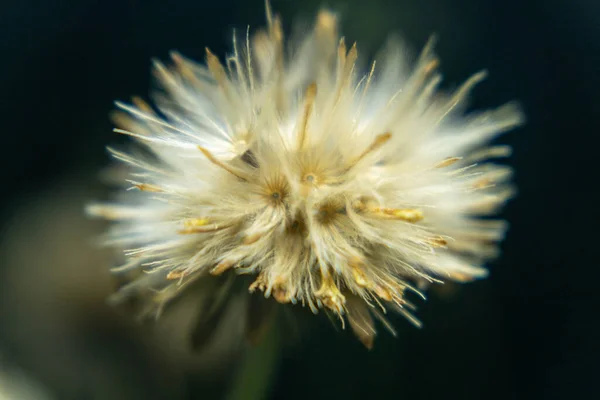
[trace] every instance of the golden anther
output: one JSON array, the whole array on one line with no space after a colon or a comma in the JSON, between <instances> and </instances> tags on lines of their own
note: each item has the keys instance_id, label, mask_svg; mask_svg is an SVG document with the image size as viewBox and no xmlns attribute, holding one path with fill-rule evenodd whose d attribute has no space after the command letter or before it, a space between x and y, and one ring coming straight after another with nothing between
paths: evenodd
<instances>
[{"instance_id":1,"label":"golden anther","mask_svg":"<svg viewBox=\"0 0 600 400\"><path fill-rule=\"evenodd\" d=\"M291 301L291 297L289 295L287 291L284 287L279 287L273 289L272 293L275 300L280 303L283 304L289 303Z\"/></svg>"},{"instance_id":2,"label":"golden anther","mask_svg":"<svg viewBox=\"0 0 600 400\"><path fill-rule=\"evenodd\" d=\"M263 291L266 289L266 285L267 281L264 272L260 272L256 279L249 287L249 292L252 293L256 291L256 289Z\"/></svg>"},{"instance_id":3,"label":"golden anther","mask_svg":"<svg viewBox=\"0 0 600 400\"><path fill-rule=\"evenodd\" d=\"M136 96L135 95L132 99L132 103L140 110L148 114L153 115L154 113L151 106L145 101L140 97Z\"/></svg>"},{"instance_id":4,"label":"golden anther","mask_svg":"<svg viewBox=\"0 0 600 400\"><path fill-rule=\"evenodd\" d=\"M277 277L272 287L272 294L275 300L283 304L289 303L291 301L291 297L285 279L282 277Z\"/></svg>"},{"instance_id":5,"label":"golden anther","mask_svg":"<svg viewBox=\"0 0 600 400\"><path fill-rule=\"evenodd\" d=\"M228 225L210 224L208 225L187 227L183 229L178 231L179 234L187 234L206 233L218 231L224 229L228 227Z\"/></svg>"},{"instance_id":6,"label":"golden anther","mask_svg":"<svg viewBox=\"0 0 600 400\"><path fill-rule=\"evenodd\" d=\"M231 268L234 264L234 262L226 260L225 260L212 269L210 272L211 275L216 276L220 275Z\"/></svg>"},{"instance_id":7,"label":"golden anther","mask_svg":"<svg viewBox=\"0 0 600 400\"><path fill-rule=\"evenodd\" d=\"M260 239L263 237L263 233L256 233L245 237L243 240L243 244L246 245L250 245L255 243Z\"/></svg>"},{"instance_id":8,"label":"golden anther","mask_svg":"<svg viewBox=\"0 0 600 400\"><path fill-rule=\"evenodd\" d=\"M462 157L448 157L436 165L435 168L442 168L447 167L462 159Z\"/></svg>"},{"instance_id":9,"label":"golden anther","mask_svg":"<svg viewBox=\"0 0 600 400\"><path fill-rule=\"evenodd\" d=\"M322 32L333 33L337 25L337 20L335 14L325 10L323 10L318 13L317 20L316 28L318 32Z\"/></svg>"},{"instance_id":10,"label":"golden anther","mask_svg":"<svg viewBox=\"0 0 600 400\"><path fill-rule=\"evenodd\" d=\"M356 284L360 286L361 287L366 287L370 284L369 283L365 274L358 266L352 266L351 269L352 275Z\"/></svg>"},{"instance_id":11,"label":"golden anther","mask_svg":"<svg viewBox=\"0 0 600 400\"><path fill-rule=\"evenodd\" d=\"M447 245L448 244L447 240L440 236L435 236L437 237L433 237L426 239L426 242L434 247L443 247Z\"/></svg>"},{"instance_id":12,"label":"golden anther","mask_svg":"<svg viewBox=\"0 0 600 400\"><path fill-rule=\"evenodd\" d=\"M345 78L349 77L349 75L353 68L355 64L358 57L357 48L356 42L354 42L352 46L348 52L346 56L346 65L345 63L346 69L345 74Z\"/></svg>"},{"instance_id":13,"label":"golden anther","mask_svg":"<svg viewBox=\"0 0 600 400\"><path fill-rule=\"evenodd\" d=\"M386 301L392 301L393 299L393 295L391 291L387 288L381 287L383 286L375 285L374 290L375 294L380 298Z\"/></svg>"},{"instance_id":14,"label":"golden anther","mask_svg":"<svg viewBox=\"0 0 600 400\"><path fill-rule=\"evenodd\" d=\"M485 178L474 183L472 187L475 189L482 189L494 186L494 182L491 179Z\"/></svg>"},{"instance_id":15,"label":"golden anther","mask_svg":"<svg viewBox=\"0 0 600 400\"><path fill-rule=\"evenodd\" d=\"M342 37L339 42L338 49L338 63L340 67L344 65L346 59L347 49L345 43L345 39L346 38Z\"/></svg>"},{"instance_id":16,"label":"golden anther","mask_svg":"<svg viewBox=\"0 0 600 400\"><path fill-rule=\"evenodd\" d=\"M348 264L351 270L352 276L357 285L361 287L368 287L369 283L368 279L363 269L363 263L359 257L353 257Z\"/></svg>"},{"instance_id":17,"label":"golden anther","mask_svg":"<svg viewBox=\"0 0 600 400\"><path fill-rule=\"evenodd\" d=\"M391 139L392 135L390 132L378 135L366 150L365 150L349 164L348 170L354 166L361 161L364 157L380 148L387 142Z\"/></svg>"},{"instance_id":18,"label":"golden anther","mask_svg":"<svg viewBox=\"0 0 600 400\"><path fill-rule=\"evenodd\" d=\"M165 86L169 87L173 87L177 86L177 81L173 75L161 62L157 60L153 60L154 73L157 78L162 81Z\"/></svg>"},{"instance_id":19,"label":"golden anther","mask_svg":"<svg viewBox=\"0 0 600 400\"><path fill-rule=\"evenodd\" d=\"M408 222L414 223L419 221L423 219L424 217L423 213L419 210L415 209L402 209L380 208L375 208L372 210L376 213L380 213L393 218L402 220Z\"/></svg>"},{"instance_id":20,"label":"golden anther","mask_svg":"<svg viewBox=\"0 0 600 400\"><path fill-rule=\"evenodd\" d=\"M428 74L434 71L439 65L439 60L434 58L425 65L424 69L424 73L427 74Z\"/></svg>"},{"instance_id":21,"label":"golden anther","mask_svg":"<svg viewBox=\"0 0 600 400\"><path fill-rule=\"evenodd\" d=\"M215 158L210 151L205 148L199 145L198 148L205 156L211 163L222 168L226 171L240 179L247 181L247 179L242 172L234 170L234 169L222 162Z\"/></svg>"},{"instance_id":22,"label":"golden anther","mask_svg":"<svg viewBox=\"0 0 600 400\"><path fill-rule=\"evenodd\" d=\"M440 116L437 123L441 122L447 115L451 113L456 106L458 104L462 101L473 87L480 82L485 79L487 75L487 71L480 71L472 76L457 89L448 102L445 107L446 109L444 113Z\"/></svg>"},{"instance_id":23,"label":"golden anther","mask_svg":"<svg viewBox=\"0 0 600 400\"><path fill-rule=\"evenodd\" d=\"M456 271L451 271L447 273L452 280L457 281L463 283L474 281L475 279L474 277L465 273L460 272Z\"/></svg>"},{"instance_id":24,"label":"golden anther","mask_svg":"<svg viewBox=\"0 0 600 400\"><path fill-rule=\"evenodd\" d=\"M176 280L186 276L189 274L189 271L184 270L184 271L179 270L175 270L168 273L166 277L167 280Z\"/></svg>"},{"instance_id":25,"label":"golden anther","mask_svg":"<svg viewBox=\"0 0 600 400\"><path fill-rule=\"evenodd\" d=\"M272 29L270 33L271 33L273 39L277 44L281 45L283 41L283 32L281 18L277 15L276 15L273 20L273 24ZM277 54L280 56L283 54Z\"/></svg>"},{"instance_id":26,"label":"golden anther","mask_svg":"<svg viewBox=\"0 0 600 400\"><path fill-rule=\"evenodd\" d=\"M189 229L208 225L210 222L210 220L206 218L189 218L191 219L186 219L184 222L184 227Z\"/></svg>"},{"instance_id":27,"label":"golden anther","mask_svg":"<svg viewBox=\"0 0 600 400\"><path fill-rule=\"evenodd\" d=\"M176 52L172 52L171 57L175 64L177 69L181 75L197 87L201 87L202 84L191 67L189 62L186 61L180 54Z\"/></svg>"},{"instance_id":28,"label":"golden anther","mask_svg":"<svg viewBox=\"0 0 600 400\"><path fill-rule=\"evenodd\" d=\"M135 184L134 186L140 190L142 191L151 192L163 192L163 190L157 186L149 184L141 183L143 184Z\"/></svg>"},{"instance_id":29,"label":"golden anther","mask_svg":"<svg viewBox=\"0 0 600 400\"><path fill-rule=\"evenodd\" d=\"M313 107L317 92L317 86L315 82L312 82L308 87L305 93L303 113L300 121L298 135L298 149L303 149L305 143L307 132L307 128L310 116L312 112Z\"/></svg>"},{"instance_id":30,"label":"golden anther","mask_svg":"<svg viewBox=\"0 0 600 400\"><path fill-rule=\"evenodd\" d=\"M206 54L207 65L213 77L217 82L222 89L226 90L227 74L224 68L217 57L212 53L208 47L205 48Z\"/></svg>"},{"instance_id":31,"label":"golden anther","mask_svg":"<svg viewBox=\"0 0 600 400\"><path fill-rule=\"evenodd\" d=\"M344 308L346 300L344 295L342 295L338 287L331 276L326 273L322 273L322 284L320 289L315 292L315 296L319 298L322 302L324 306L335 312L339 315L342 315L344 312Z\"/></svg>"}]
</instances>

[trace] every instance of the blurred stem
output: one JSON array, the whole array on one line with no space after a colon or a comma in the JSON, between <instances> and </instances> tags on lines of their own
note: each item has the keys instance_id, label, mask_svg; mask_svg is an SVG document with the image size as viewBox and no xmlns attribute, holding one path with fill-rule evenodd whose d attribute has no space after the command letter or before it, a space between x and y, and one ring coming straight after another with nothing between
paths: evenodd
<instances>
[{"instance_id":1,"label":"blurred stem","mask_svg":"<svg viewBox=\"0 0 600 400\"><path fill-rule=\"evenodd\" d=\"M276 322L272 321L268 330L264 337L259 344L248 349L232 383L232 388L226 397L226 400L257 400L266 398L270 387L271 379L275 373L279 358L280 342L278 327Z\"/></svg>"}]
</instances>

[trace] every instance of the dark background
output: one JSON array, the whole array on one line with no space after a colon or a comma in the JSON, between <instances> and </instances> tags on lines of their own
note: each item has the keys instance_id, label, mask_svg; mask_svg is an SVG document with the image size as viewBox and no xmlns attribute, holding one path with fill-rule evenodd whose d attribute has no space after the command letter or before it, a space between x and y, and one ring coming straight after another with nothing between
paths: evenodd
<instances>
[{"instance_id":1,"label":"dark background","mask_svg":"<svg viewBox=\"0 0 600 400\"><path fill-rule=\"evenodd\" d=\"M401 33L417 51L435 31L446 85L456 85L481 68L488 68L491 77L474 92L473 108L492 107L517 98L522 103L528 124L502 137L500 142L513 145L518 197L504 210L511 227L500 259L490 265L490 279L429 294L429 301L420 303L418 314L426 326L418 331L400 318L392 318L400 337L381 332L372 351L368 352L346 332L336 331L323 316L314 319L292 344L284 347L268 398L406 398L491 399L600 398L596 379L600 376L598 312L594 306L598 281L598 140L600 20L600 3L592 0L455 1L331 0L327 4L342 15L343 30L350 41L358 40L359 50L371 54L390 32ZM26 261L14 261L14 248L29 256L48 248L63 255L77 243L66 238L63 251L53 245L52 217L60 204L70 204L75 216L86 201L104 193L97 172L109 162L104 145L120 141L107 118L115 99L127 100L133 94L147 95L151 87L150 58L166 59L173 48L193 59L203 60L205 45L221 56L230 49L231 30L264 25L263 1L139 0L43 0L0 2L0 211L2 235L0 300L0 355L60 399L149 398L214 398L217 392L207 390L193 371L185 371L173 381L158 357L139 341L121 319L112 326L113 316L97 296L88 301L79 297L69 305L83 309L67 318L46 309L45 277L54 275L50 265L26 274L25 285L10 269L27 270ZM321 3L317 1L272 0L274 9L282 13L287 27L296 16L311 18ZM118 376L105 380L95 379L96 369ZM86 231L85 223L76 216L79 238ZM55 202L47 211L42 204L46 197ZM71 226L63 222L61 235ZM21 231L18 244L11 237ZM102 386L110 385L113 391L104 392ZM70 274L86 273L73 268Z\"/></svg>"}]
</instances>

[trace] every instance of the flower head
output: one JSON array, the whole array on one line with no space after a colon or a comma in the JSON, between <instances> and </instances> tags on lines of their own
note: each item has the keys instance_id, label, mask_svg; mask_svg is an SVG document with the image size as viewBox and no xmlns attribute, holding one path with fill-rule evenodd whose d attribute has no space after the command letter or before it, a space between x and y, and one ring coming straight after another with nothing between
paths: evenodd
<instances>
[{"instance_id":1,"label":"flower head","mask_svg":"<svg viewBox=\"0 0 600 400\"><path fill-rule=\"evenodd\" d=\"M363 343L370 347L375 333L373 316L385 322L379 309L393 308L418 323L411 313L406 291L417 291L412 285L444 280L467 281L487 275L481 264L496 254L495 243L504 236L505 222L481 217L493 214L514 192L506 182L511 168L484 162L489 159L509 155L509 147L488 145L490 139L520 123L523 117L512 103L492 111L463 116L464 101L470 89L486 75L480 71L450 94L437 90L441 79L431 41L410 69L401 48L391 45L364 75L357 66L358 53L356 44L348 46L338 35L335 15L326 11L319 13L313 30L295 48L286 49L280 19L267 8L267 29L233 43L233 53L222 62L207 49L205 65L199 65L174 52L169 68L157 61L154 69L161 87L154 108L138 98L131 104L118 103L117 132L132 136L145 151L132 154L111 150L114 156L131 167L130 188L119 202L89 206L91 214L116 221L108 237L111 244L124 251L126 262L116 270L142 269L147 272L124 290L161 289L156 294L159 304L171 299L182 286L201 277L233 271L257 276L248 290L259 291L281 303L301 304L316 312L323 308L346 320Z\"/></svg>"}]
</instances>

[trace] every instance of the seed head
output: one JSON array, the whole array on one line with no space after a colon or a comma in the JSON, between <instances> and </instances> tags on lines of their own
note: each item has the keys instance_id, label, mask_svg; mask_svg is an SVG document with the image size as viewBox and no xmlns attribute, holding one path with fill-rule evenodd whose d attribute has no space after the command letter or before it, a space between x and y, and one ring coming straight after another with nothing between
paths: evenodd
<instances>
[{"instance_id":1,"label":"seed head","mask_svg":"<svg viewBox=\"0 0 600 400\"><path fill-rule=\"evenodd\" d=\"M90 205L89 213L115 221L109 235L110 244L124 251L126 262L117 271L141 269L147 272L121 292L160 290L155 298L159 305L173 297L182 286L199 278L231 272L256 276L249 292L259 291L281 303L302 304L316 313L322 308L345 320L364 344L370 348L375 334L373 315L386 323L381 310L394 309L418 325L405 294L416 285L447 280L467 281L487 275L481 264L496 254L495 243L504 236L505 222L481 217L493 214L514 192L506 182L512 170L484 161L510 154L509 147L488 145L490 139L522 122L520 111L511 104L484 113L462 115L465 98L473 86L484 78L485 72L477 73L452 93L439 92L438 61L429 42L414 65L408 68L402 48L391 45L364 76L357 67L358 53L356 43L349 47L338 35L336 16L328 11L319 12L314 28L296 48L285 49L281 21L267 6L267 27L239 43L234 34L233 53L222 62L207 48L205 65L199 65L174 52L170 67L155 61L155 72L161 89L153 106L135 98L133 104L117 103L116 131L133 137L147 152L136 154L111 150L114 157L130 166L130 187L116 203Z\"/></svg>"}]
</instances>

